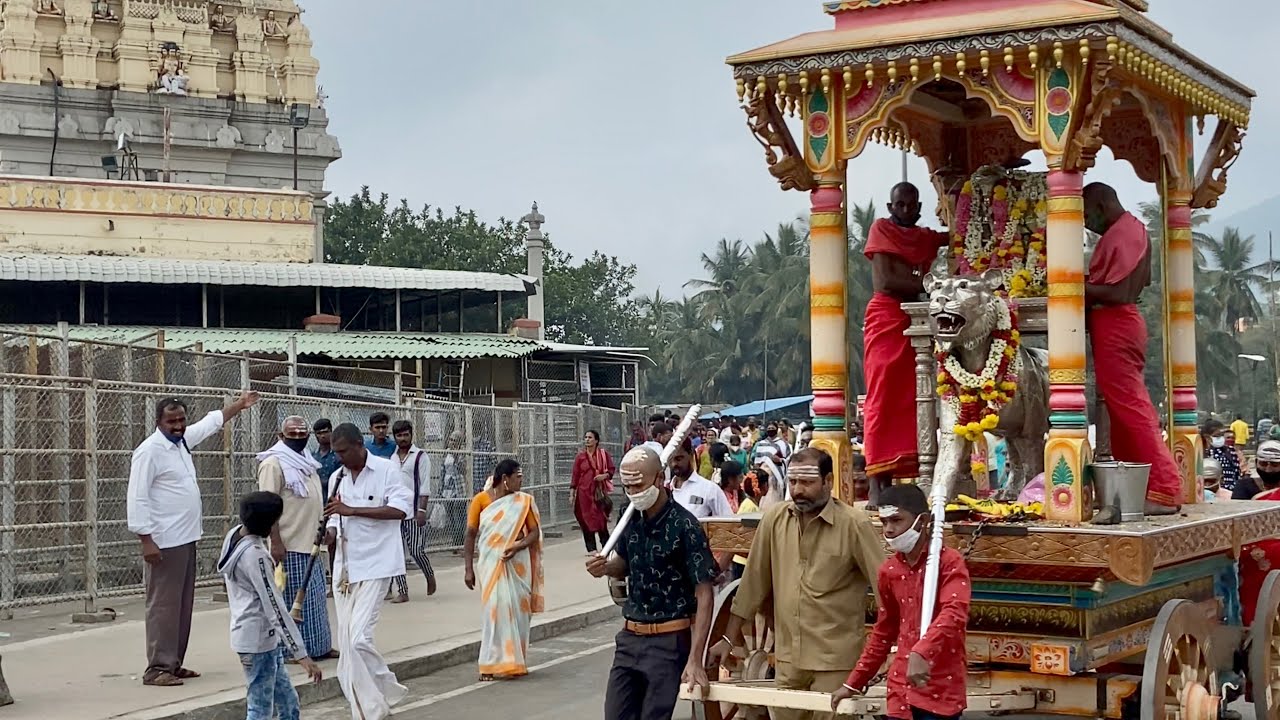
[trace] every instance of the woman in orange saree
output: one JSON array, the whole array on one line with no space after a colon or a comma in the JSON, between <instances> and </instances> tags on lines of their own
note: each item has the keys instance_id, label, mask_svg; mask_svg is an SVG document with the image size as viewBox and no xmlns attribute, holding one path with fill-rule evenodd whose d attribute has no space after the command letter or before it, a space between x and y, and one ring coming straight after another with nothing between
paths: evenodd
<instances>
[{"instance_id":1,"label":"woman in orange saree","mask_svg":"<svg viewBox=\"0 0 1280 720\"><path fill-rule=\"evenodd\" d=\"M480 587L483 620L479 665L480 680L519 677L528 674L527 657L532 615L544 610L542 539L539 514L533 497L520 491L524 475L517 460L509 459L501 461L495 469L491 487L474 497L468 515L468 529L465 553L466 581L469 588Z\"/></svg>"}]
</instances>

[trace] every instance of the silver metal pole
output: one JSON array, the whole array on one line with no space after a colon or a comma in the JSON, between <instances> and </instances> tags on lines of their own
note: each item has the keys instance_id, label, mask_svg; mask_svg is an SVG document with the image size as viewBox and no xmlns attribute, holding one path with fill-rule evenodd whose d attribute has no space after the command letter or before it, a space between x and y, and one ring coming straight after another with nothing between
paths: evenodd
<instances>
[{"instance_id":1,"label":"silver metal pole","mask_svg":"<svg viewBox=\"0 0 1280 720\"><path fill-rule=\"evenodd\" d=\"M85 587L86 591L85 612L91 613L96 612L96 601L98 590L99 517L98 512L98 449L96 380L91 378L84 392L84 406L83 410L84 426L85 473L84 510L87 526L85 532Z\"/></svg>"}]
</instances>

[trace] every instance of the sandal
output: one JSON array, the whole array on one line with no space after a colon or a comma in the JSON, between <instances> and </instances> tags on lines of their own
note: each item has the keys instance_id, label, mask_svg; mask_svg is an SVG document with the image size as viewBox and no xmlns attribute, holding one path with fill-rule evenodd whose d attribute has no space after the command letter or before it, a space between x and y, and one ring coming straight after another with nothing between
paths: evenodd
<instances>
[{"instance_id":1,"label":"sandal","mask_svg":"<svg viewBox=\"0 0 1280 720\"><path fill-rule=\"evenodd\" d=\"M479 676L479 682L492 682L496 679L493 675L489 674L483 674Z\"/></svg>"},{"instance_id":2,"label":"sandal","mask_svg":"<svg viewBox=\"0 0 1280 720\"><path fill-rule=\"evenodd\" d=\"M200 673L184 668L180 667L174 674L177 678L185 680L186 679L193 679L201 677Z\"/></svg>"},{"instance_id":3,"label":"sandal","mask_svg":"<svg viewBox=\"0 0 1280 720\"><path fill-rule=\"evenodd\" d=\"M181 686L185 683L174 674L167 672L161 672L149 677L144 677L143 684L147 686L159 686L164 687Z\"/></svg>"}]
</instances>

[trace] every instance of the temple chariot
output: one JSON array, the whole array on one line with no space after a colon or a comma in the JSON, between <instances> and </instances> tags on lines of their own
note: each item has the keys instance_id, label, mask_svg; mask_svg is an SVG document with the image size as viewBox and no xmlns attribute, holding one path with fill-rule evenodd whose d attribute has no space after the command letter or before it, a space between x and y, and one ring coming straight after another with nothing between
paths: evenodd
<instances>
[{"instance_id":1,"label":"temple chariot","mask_svg":"<svg viewBox=\"0 0 1280 720\"><path fill-rule=\"evenodd\" d=\"M968 631L969 710L1155 720L1218 719L1227 699L1247 692L1259 720L1280 717L1280 571L1272 572L1259 595L1255 621L1243 624L1234 563L1244 545L1280 535L1280 502L1204 503L1197 410L1191 213L1217 204L1247 128L1253 91L1188 53L1147 16L1147 0L835 0L824 5L833 26L729 57L749 128L763 149L768 170L783 188L811 193L811 336L816 445L837 458L839 496L851 497L847 420L846 179L855 159L873 142L912 152L925 160L952 243L935 267L948 277L984 278L990 290L1015 311L1021 341L1044 348L1043 432L1023 454L1045 476L1044 518L1034 522L947 522L943 540L965 554L974 584ZM1163 333L1171 447L1179 467L1182 509L1179 515L1095 526L1086 373L1084 179L1104 146L1160 192L1163 227L1152 250L1162 268ZM975 478L972 453L954 450L970 423L953 422L965 409L948 398L937 358L939 333L952 329L925 302L905 305L913 320L908 335L916 351L920 484L946 483L953 496ZM772 688L769 619L758 618L743 676L712 684L709 696L692 698L707 719L758 717L771 706L828 712L828 696ZM747 554L757 517L704 520L714 551ZM842 705L841 714L870 717L884 714L883 687ZM722 635L736 586L721 591L711 638ZM1042 152L1048 172L1029 172L1020 160L1033 151ZM1193 141L1205 137L1208 149L1197 157Z\"/></svg>"}]
</instances>

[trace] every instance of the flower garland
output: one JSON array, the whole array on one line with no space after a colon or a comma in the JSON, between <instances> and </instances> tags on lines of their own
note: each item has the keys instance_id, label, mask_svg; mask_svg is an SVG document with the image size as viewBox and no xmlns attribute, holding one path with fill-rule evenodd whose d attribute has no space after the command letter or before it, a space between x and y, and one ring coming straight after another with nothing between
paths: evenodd
<instances>
[{"instance_id":1,"label":"flower garland","mask_svg":"<svg viewBox=\"0 0 1280 720\"><path fill-rule=\"evenodd\" d=\"M980 169L965 183L957 200L956 223L951 244L956 274L977 274L991 269L1000 271L1003 277L1002 297L1043 297L1047 291L1047 261L1045 247L1047 220L1047 178L1046 174L1004 170L988 166Z\"/></svg>"},{"instance_id":2,"label":"flower garland","mask_svg":"<svg viewBox=\"0 0 1280 720\"><path fill-rule=\"evenodd\" d=\"M966 440L977 441L983 437L983 433L998 427L1000 410L1012 399L1015 392L1020 359L1017 352L1020 346L1020 334L1016 327L1016 316L1006 301L1002 300L996 303L999 315L986 361L981 371L975 374L964 368L952 350L934 349L939 368L937 394L952 406L957 420L952 432Z\"/></svg>"}]
</instances>

